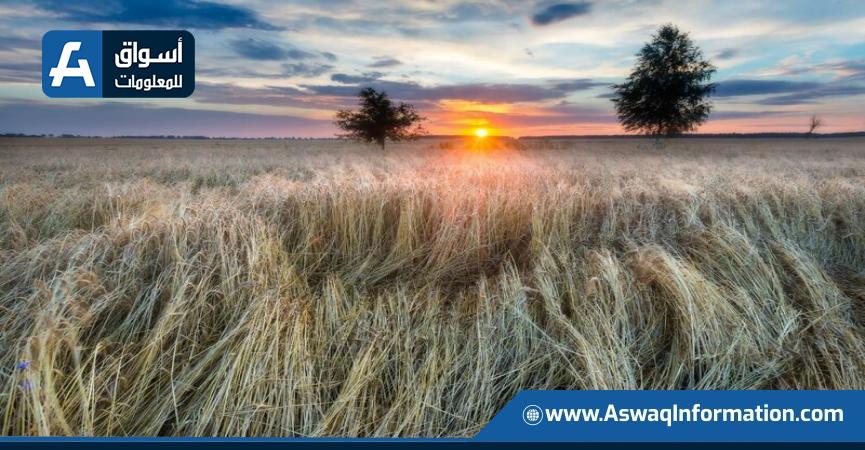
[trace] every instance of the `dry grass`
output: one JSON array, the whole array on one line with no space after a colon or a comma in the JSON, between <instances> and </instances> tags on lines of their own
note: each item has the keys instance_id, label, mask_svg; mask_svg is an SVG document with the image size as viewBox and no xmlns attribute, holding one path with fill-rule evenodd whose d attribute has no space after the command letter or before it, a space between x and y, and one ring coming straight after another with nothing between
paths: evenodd
<instances>
[{"instance_id":1,"label":"dry grass","mask_svg":"<svg viewBox=\"0 0 865 450\"><path fill-rule=\"evenodd\" d=\"M2 435L467 436L476 433L519 389L865 389L865 147L862 140L680 140L655 153L640 141L532 142L473 152L466 143L423 141L394 147L387 153L337 142L92 141L0 140L0 398Z\"/></svg>"}]
</instances>

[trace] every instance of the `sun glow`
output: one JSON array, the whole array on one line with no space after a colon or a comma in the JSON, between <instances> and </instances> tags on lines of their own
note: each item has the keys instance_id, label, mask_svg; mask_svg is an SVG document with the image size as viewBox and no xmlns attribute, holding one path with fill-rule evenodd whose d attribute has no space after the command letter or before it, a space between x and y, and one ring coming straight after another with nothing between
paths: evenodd
<instances>
[{"instance_id":1,"label":"sun glow","mask_svg":"<svg viewBox=\"0 0 865 450\"><path fill-rule=\"evenodd\" d=\"M475 136L479 138L483 138L488 136L488 130L485 128L478 128L474 130L474 132Z\"/></svg>"}]
</instances>

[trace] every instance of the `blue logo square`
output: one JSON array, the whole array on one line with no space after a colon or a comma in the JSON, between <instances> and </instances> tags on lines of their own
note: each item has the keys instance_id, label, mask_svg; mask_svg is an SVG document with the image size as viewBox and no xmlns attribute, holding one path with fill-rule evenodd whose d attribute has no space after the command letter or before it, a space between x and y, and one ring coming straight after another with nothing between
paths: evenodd
<instances>
[{"instance_id":1,"label":"blue logo square","mask_svg":"<svg viewBox=\"0 0 865 450\"><path fill-rule=\"evenodd\" d=\"M56 98L68 98L101 97L103 88L102 79L102 31L49 31L42 38L42 89L46 96Z\"/></svg>"}]
</instances>

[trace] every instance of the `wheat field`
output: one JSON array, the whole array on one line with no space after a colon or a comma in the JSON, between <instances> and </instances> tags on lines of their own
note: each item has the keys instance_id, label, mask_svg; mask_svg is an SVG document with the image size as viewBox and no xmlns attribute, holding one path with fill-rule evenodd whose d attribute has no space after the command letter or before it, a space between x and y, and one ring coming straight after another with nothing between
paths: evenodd
<instances>
[{"instance_id":1,"label":"wheat field","mask_svg":"<svg viewBox=\"0 0 865 450\"><path fill-rule=\"evenodd\" d=\"M0 420L3 435L355 436L472 436L520 389L864 389L865 380L865 139L673 139L657 150L644 140L425 140L389 146L387 151L340 141L266 141L63 139L2 139L0 145Z\"/></svg>"}]
</instances>

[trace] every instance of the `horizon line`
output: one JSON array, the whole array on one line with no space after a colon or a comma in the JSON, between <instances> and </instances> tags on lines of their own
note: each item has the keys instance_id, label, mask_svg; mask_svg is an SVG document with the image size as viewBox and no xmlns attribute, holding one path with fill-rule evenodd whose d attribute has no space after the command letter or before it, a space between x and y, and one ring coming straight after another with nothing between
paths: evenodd
<instances>
[{"instance_id":1,"label":"horizon line","mask_svg":"<svg viewBox=\"0 0 865 450\"><path fill-rule=\"evenodd\" d=\"M482 139L512 139L517 140L528 139L650 139L705 138L802 138L865 137L865 130L861 131L848 131L825 133L792 132L774 131L743 133L732 132L728 133L685 133L673 136L657 136L642 134L564 134L515 136L505 135L489 135ZM335 136L330 137L290 136L283 137L273 136L251 137L231 136L186 135L84 135L63 133L59 134L47 133L39 134L17 133L0 133L0 138L8 138L85 139L127 139L226 140L349 140L351 139ZM433 139L479 139L470 134L430 134L415 138L416 140Z\"/></svg>"}]
</instances>

